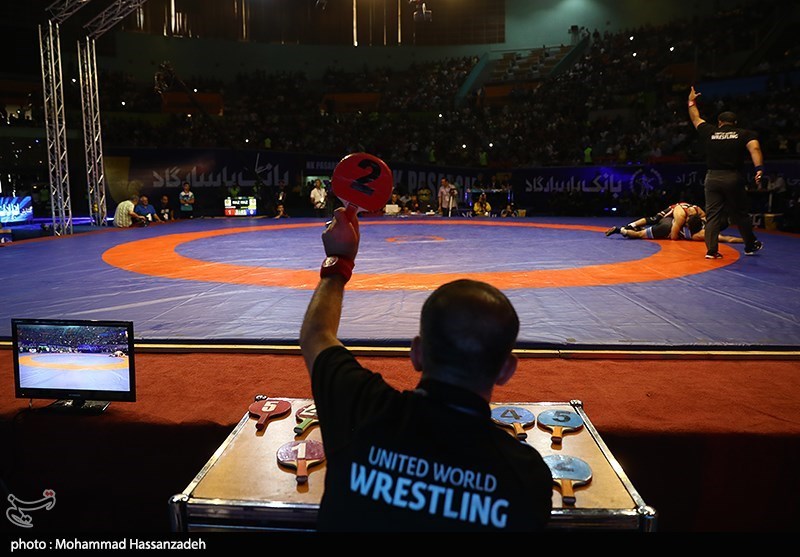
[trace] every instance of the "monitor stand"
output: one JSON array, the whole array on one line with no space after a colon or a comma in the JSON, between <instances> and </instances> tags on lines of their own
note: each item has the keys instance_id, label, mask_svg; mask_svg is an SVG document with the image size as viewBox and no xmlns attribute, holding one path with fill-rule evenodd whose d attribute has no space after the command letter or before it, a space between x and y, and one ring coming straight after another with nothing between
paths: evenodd
<instances>
[{"instance_id":1,"label":"monitor stand","mask_svg":"<svg viewBox=\"0 0 800 557\"><path fill-rule=\"evenodd\" d=\"M80 399L64 399L58 400L40 410L48 412L63 413L88 414L100 414L104 412L111 402L105 401L96 401Z\"/></svg>"}]
</instances>

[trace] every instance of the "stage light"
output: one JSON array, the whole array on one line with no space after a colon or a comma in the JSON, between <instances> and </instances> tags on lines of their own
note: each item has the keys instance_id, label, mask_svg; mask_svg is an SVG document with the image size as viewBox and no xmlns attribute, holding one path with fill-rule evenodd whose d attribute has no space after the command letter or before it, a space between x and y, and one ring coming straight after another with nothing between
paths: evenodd
<instances>
[{"instance_id":1,"label":"stage light","mask_svg":"<svg viewBox=\"0 0 800 557\"><path fill-rule=\"evenodd\" d=\"M123 107L126 106L126 102L125 101L121 101L121 104Z\"/></svg>"},{"instance_id":2,"label":"stage light","mask_svg":"<svg viewBox=\"0 0 800 557\"><path fill-rule=\"evenodd\" d=\"M629 39L631 41L633 41L634 40L634 36L630 36Z\"/></svg>"},{"instance_id":3,"label":"stage light","mask_svg":"<svg viewBox=\"0 0 800 557\"><path fill-rule=\"evenodd\" d=\"M674 52L675 48L674 46L669 48L670 52Z\"/></svg>"},{"instance_id":4,"label":"stage light","mask_svg":"<svg viewBox=\"0 0 800 557\"><path fill-rule=\"evenodd\" d=\"M637 57L637 53L635 51L632 55L634 58Z\"/></svg>"}]
</instances>

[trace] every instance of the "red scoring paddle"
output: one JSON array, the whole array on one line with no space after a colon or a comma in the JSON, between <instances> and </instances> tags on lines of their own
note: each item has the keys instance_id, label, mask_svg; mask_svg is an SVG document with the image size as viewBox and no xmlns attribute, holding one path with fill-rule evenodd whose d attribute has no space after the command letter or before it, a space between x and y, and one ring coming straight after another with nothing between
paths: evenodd
<instances>
[{"instance_id":1,"label":"red scoring paddle","mask_svg":"<svg viewBox=\"0 0 800 557\"><path fill-rule=\"evenodd\" d=\"M252 416L258 418L256 424L256 428L259 432L264 429L268 420L276 418L288 413L291 409L291 403L285 400L273 399L267 399L254 402L249 407L249 411Z\"/></svg>"},{"instance_id":2,"label":"red scoring paddle","mask_svg":"<svg viewBox=\"0 0 800 557\"><path fill-rule=\"evenodd\" d=\"M302 435L307 429L319 423L315 403L311 403L300 408L295 415L298 422L294 429L296 436Z\"/></svg>"},{"instance_id":3,"label":"red scoring paddle","mask_svg":"<svg viewBox=\"0 0 800 557\"><path fill-rule=\"evenodd\" d=\"M324 446L321 442L313 440L304 440L302 441L294 441L286 443L279 448L277 452L277 459L280 464L287 467L295 469L296 482L299 484L305 484L308 480L308 468L319 464L325 460Z\"/></svg>"},{"instance_id":4,"label":"red scoring paddle","mask_svg":"<svg viewBox=\"0 0 800 557\"><path fill-rule=\"evenodd\" d=\"M334 169L331 180L332 191L344 204L346 208L354 206L356 211L376 212L383 208L390 199L394 184L391 171L384 161L373 155L361 152L348 155L341 160Z\"/></svg>"}]
</instances>

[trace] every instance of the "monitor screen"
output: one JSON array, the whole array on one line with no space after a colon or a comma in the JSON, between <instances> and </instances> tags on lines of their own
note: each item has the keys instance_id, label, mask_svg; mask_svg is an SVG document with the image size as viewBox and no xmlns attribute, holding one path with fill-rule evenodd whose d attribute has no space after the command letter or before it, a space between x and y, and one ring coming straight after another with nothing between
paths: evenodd
<instances>
[{"instance_id":1,"label":"monitor screen","mask_svg":"<svg viewBox=\"0 0 800 557\"><path fill-rule=\"evenodd\" d=\"M95 321L60 319L12 319L12 336L16 397L36 399L61 399L72 401L71 405L78 407L89 401L135 401L135 377L133 323L125 321Z\"/></svg>"},{"instance_id":2,"label":"monitor screen","mask_svg":"<svg viewBox=\"0 0 800 557\"><path fill-rule=\"evenodd\" d=\"M250 196L241 196L239 197L227 197L224 201L224 216L257 216L257 198Z\"/></svg>"}]
</instances>

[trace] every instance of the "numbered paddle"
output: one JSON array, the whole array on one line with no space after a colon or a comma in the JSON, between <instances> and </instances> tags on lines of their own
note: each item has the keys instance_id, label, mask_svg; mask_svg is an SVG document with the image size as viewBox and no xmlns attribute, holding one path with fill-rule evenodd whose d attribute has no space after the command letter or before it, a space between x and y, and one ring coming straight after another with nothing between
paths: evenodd
<instances>
[{"instance_id":1,"label":"numbered paddle","mask_svg":"<svg viewBox=\"0 0 800 557\"><path fill-rule=\"evenodd\" d=\"M366 153L353 153L343 158L334 169L331 180L331 187L333 192L344 204L349 211L357 211L376 212L383 208L390 199L394 184L391 171L384 161L373 155Z\"/></svg>"},{"instance_id":2,"label":"numbered paddle","mask_svg":"<svg viewBox=\"0 0 800 557\"><path fill-rule=\"evenodd\" d=\"M256 428L259 432L266 427L267 421L284 415L291 410L291 403L285 400L273 399L266 399L254 402L249 407L250 416L257 417Z\"/></svg>"},{"instance_id":3,"label":"numbered paddle","mask_svg":"<svg viewBox=\"0 0 800 557\"><path fill-rule=\"evenodd\" d=\"M592 471L588 463L576 457L558 454L545 456L544 459L551 471L553 482L558 485L561 492L563 504L571 506L576 502L574 488L588 483L592 477Z\"/></svg>"},{"instance_id":4,"label":"numbered paddle","mask_svg":"<svg viewBox=\"0 0 800 557\"><path fill-rule=\"evenodd\" d=\"M279 448L277 452L277 460L282 465L296 470L295 475L298 484L305 484L308 480L308 469L323 462L325 458L324 448L321 442L313 440L304 440L300 441L294 441L286 443Z\"/></svg>"},{"instance_id":5,"label":"numbered paddle","mask_svg":"<svg viewBox=\"0 0 800 557\"><path fill-rule=\"evenodd\" d=\"M577 431L583 427L584 423L581 417L576 412L565 410L549 410L540 413L537 418L539 426L551 432L551 441L555 444L561 444L564 435L568 433Z\"/></svg>"},{"instance_id":6,"label":"numbered paddle","mask_svg":"<svg viewBox=\"0 0 800 557\"><path fill-rule=\"evenodd\" d=\"M309 428L318 423L318 418L315 403L311 403L297 410L295 416L298 423L294 428L294 431L297 436L301 435Z\"/></svg>"},{"instance_id":7,"label":"numbered paddle","mask_svg":"<svg viewBox=\"0 0 800 557\"><path fill-rule=\"evenodd\" d=\"M504 427L512 428L516 437L522 440L527 439L527 433L524 429L531 426L536 422L535 415L528 410L520 407L510 406L500 406L493 409L491 413L494 422Z\"/></svg>"}]
</instances>

